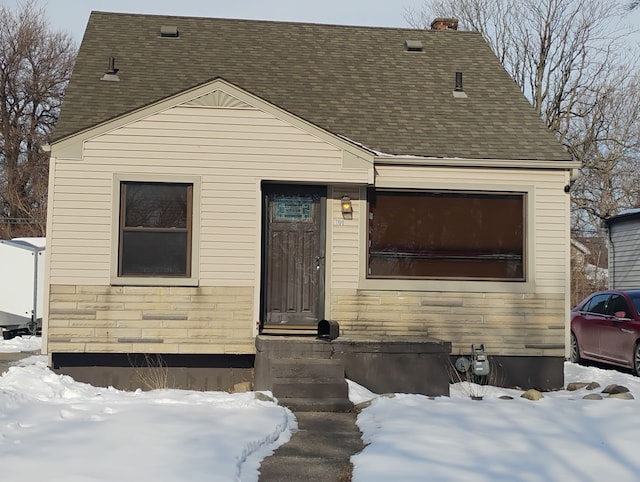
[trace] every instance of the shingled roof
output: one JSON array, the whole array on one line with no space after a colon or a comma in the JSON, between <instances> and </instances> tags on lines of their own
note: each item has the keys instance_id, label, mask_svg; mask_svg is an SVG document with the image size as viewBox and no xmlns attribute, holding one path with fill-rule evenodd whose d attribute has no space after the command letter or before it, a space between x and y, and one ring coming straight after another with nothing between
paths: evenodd
<instances>
[{"instance_id":1,"label":"shingled roof","mask_svg":"<svg viewBox=\"0 0 640 482\"><path fill-rule=\"evenodd\" d=\"M545 127L480 35L474 32L365 27L93 12L90 17L67 92L54 140L59 140L170 96L217 78L221 78L330 132L385 154L452 158L534 160L568 160L569 156ZM120 82L100 81L107 68L110 57L115 57ZM456 72L462 72L465 98L453 97ZM162 26L178 28L179 36L175 38L160 37ZM423 51L406 51L406 40L422 42Z\"/></svg>"}]
</instances>

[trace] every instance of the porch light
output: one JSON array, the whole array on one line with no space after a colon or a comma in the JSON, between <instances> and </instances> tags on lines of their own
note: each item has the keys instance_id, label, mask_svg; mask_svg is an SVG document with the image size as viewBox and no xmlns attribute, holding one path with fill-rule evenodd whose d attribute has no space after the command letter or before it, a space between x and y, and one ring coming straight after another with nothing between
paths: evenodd
<instances>
[{"instance_id":1,"label":"porch light","mask_svg":"<svg viewBox=\"0 0 640 482\"><path fill-rule=\"evenodd\" d=\"M343 215L350 215L353 213L353 209L351 200L349 196L345 194L342 198L341 201L341 211Z\"/></svg>"}]
</instances>

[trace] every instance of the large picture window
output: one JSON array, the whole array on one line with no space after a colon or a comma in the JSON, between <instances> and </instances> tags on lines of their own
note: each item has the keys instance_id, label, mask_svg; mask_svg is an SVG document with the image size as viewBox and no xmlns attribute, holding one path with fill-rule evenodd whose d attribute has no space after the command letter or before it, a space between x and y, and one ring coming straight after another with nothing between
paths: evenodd
<instances>
[{"instance_id":1,"label":"large picture window","mask_svg":"<svg viewBox=\"0 0 640 482\"><path fill-rule=\"evenodd\" d=\"M450 191L400 191L370 190L369 198L368 278L494 280L525 281L525 193L454 192Z\"/></svg>"},{"instance_id":2,"label":"large picture window","mask_svg":"<svg viewBox=\"0 0 640 482\"><path fill-rule=\"evenodd\" d=\"M127 181L120 183L120 204L118 276L167 277L191 277L192 200L193 196L193 185L188 183L138 182Z\"/></svg>"}]
</instances>

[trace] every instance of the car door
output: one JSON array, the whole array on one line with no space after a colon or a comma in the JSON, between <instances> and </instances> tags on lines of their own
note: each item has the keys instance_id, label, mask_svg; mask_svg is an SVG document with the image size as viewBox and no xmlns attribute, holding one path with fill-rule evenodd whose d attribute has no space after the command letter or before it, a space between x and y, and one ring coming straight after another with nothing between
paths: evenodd
<instances>
[{"instance_id":1,"label":"car door","mask_svg":"<svg viewBox=\"0 0 640 482\"><path fill-rule=\"evenodd\" d=\"M601 293L595 295L588 301L583 306L578 313L576 313L572 321L572 327L577 337L583 356L590 358L600 358L599 341L599 323L604 320L607 303L609 297L609 293Z\"/></svg>"},{"instance_id":2,"label":"car door","mask_svg":"<svg viewBox=\"0 0 640 482\"><path fill-rule=\"evenodd\" d=\"M611 295L608 301L605 313L606 317L598 323L599 335L599 346L602 357L615 364L626 366L632 366L633 352L635 346L635 342L638 337L638 329L633 321L633 313L630 308L629 304L623 294L617 293Z\"/></svg>"}]
</instances>

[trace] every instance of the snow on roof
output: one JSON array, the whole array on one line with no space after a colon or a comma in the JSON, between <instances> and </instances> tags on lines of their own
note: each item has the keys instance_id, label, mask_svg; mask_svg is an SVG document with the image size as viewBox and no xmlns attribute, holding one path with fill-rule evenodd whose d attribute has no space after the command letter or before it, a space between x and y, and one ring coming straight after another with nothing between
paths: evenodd
<instances>
[{"instance_id":1,"label":"snow on roof","mask_svg":"<svg viewBox=\"0 0 640 482\"><path fill-rule=\"evenodd\" d=\"M44 237L23 237L21 238L13 238L11 241L29 244L30 245L34 247L41 248L45 248L46 244L46 238Z\"/></svg>"},{"instance_id":2,"label":"snow on roof","mask_svg":"<svg viewBox=\"0 0 640 482\"><path fill-rule=\"evenodd\" d=\"M635 207L637 208L632 208L621 211L618 215L618 216L629 215L640 213L640 207Z\"/></svg>"}]
</instances>

